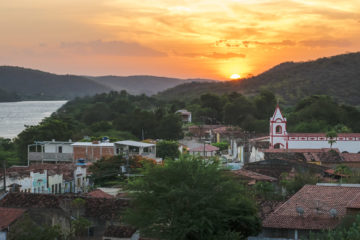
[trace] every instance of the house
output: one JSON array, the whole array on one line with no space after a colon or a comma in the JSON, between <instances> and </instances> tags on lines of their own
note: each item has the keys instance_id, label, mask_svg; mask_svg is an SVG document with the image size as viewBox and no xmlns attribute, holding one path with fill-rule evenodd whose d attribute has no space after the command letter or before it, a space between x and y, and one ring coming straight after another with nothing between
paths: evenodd
<instances>
[{"instance_id":1,"label":"house","mask_svg":"<svg viewBox=\"0 0 360 240\"><path fill-rule=\"evenodd\" d=\"M103 240L138 240L140 239L140 235L139 233L135 228L127 226L117 226L111 225L107 227L104 233Z\"/></svg>"},{"instance_id":2,"label":"house","mask_svg":"<svg viewBox=\"0 0 360 240\"><path fill-rule=\"evenodd\" d=\"M100 198L111 199L115 197L105 192L100 189L96 189L86 194L87 196L96 198Z\"/></svg>"},{"instance_id":3,"label":"house","mask_svg":"<svg viewBox=\"0 0 360 240\"><path fill-rule=\"evenodd\" d=\"M337 141L330 146L329 141L330 139L326 137L326 133L287 133L287 120L283 116L279 107L277 106L273 115L270 119L270 133L269 138L270 144L270 148L293 149L314 149L327 148L331 147L338 148L341 152L356 153L360 153L360 133L339 133L335 140Z\"/></svg>"},{"instance_id":4,"label":"house","mask_svg":"<svg viewBox=\"0 0 360 240\"><path fill-rule=\"evenodd\" d=\"M7 234L10 230L11 232L11 226L19 219L23 216L26 211L25 209L14 208L10 208L0 207L0 240L6 240L7 238Z\"/></svg>"},{"instance_id":5,"label":"house","mask_svg":"<svg viewBox=\"0 0 360 240\"><path fill-rule=\"evenodd\" d=\"M73 153L72 142L70 139L68 142L51 140L53 141L37 141L33 144L28 145L28 166L32 162L56 162L54 163L63 162L73 162Z\"/></svg>"},{"instance_id":6,"label":"house","mask_svg":"<svg viewBox=\"0 0 360 240\"><path fill-rule=\"evenodd\" d=\"M114 156L114 143L95 141L91 142L76 142L72 144L73 150L73 158L74 160L83 159L89 162L94 162L99 160L103 158Z\"/></svg>"},{"instance_id":7,"label":"house","mask_svg":"<svg viewBox=\"0 0 360 240\"><path fill-rule=\"evenodd\" d=\"M199 155L205 157L211 157L216 155L216 154L219 150L219 148L208 144L203 144L205 145L197 147L190 149L189 148L189 153L193 155Z\"/></svg>"},{"instance_id":8,"label":"house","mask_svg":"<svg viewBox=\"0 0 360 240\"><path fill-rule=\"evenodd\" d=\"M71 224L72 220L77 217L77 210L78 206L73 205L74 200L80 198L85 200L85 204L80 207L79 215L85 218L91 222L91 226L86 235L90 235L89 237L85 236L80 239L102 239L103 236L108 224L117 223L120 218L129 205L129 200L122 198L114 198L110 199L89 197L84 195L74 194L64 194L62 195L46 194L9 193L4 198L0 199L0 207L13 208L26 208L29 216L37 225L46 225L59 226L63 232L70 232ZM0 224L2 219L0 214Z\"/></svg>"},{"instance_id":9,"label":"house","mask_svg":"<svg viewBox=\"0 0 360 240\"><path fill-rule=\"evenodd\" d=\"M360 207L359 203L360 197L360 185L356 184L343 185L333 184L320 184L316 185L306 185L288 200L265 218L262 224L264 229L257 239L266 238L282 238L293 239L308 238L310 231L317 232L323 230L332 229L336 227L346 215L347 216L360 213Z\"/></svg>"},{"instance_id":10,"label":"house","mask_svg":"<svg viewBox=\"0 0 360 240\"><path fill-rule=\"evenodd\" d=\"M277 180L276 178L248 170L244 169L240 169L239 170L229 171L237 177L242 180L244 180L248 182L248 185L253 185L260 181L261 182L276 182Z\"/></svg>"},{"instance_id":11,"label":"house","mask_svg":"<svg viewBox=\"0 0 360 240\"><path fill-rule=\"evenodd\" d=\"M190 112L185 109L182 109L175 112L175 113L180 115L183 122L187 123L191 123L192 121L192 117L191 112Z\"/></svg>"},{"instance_id":12,"label":"house","mask_svg":"<svg viewBox=\"0 0 360 240\"><path fill-rule=\"evenodd\" d=\"M221 127L225 127L222 125L198 125L194 126L189 126L188 128L189 134L195 137L199 137L202 138L207 137L205 138L210 138L212 137L208 135L212 132L209 130L213 130Z\"/></svg>"},{"instance_id":13,"label":"house","mask_svg":"<svg viewBox=\"0 0 360 240\"><path fill-rule=\"evenodd\" d=\"M26 167L11 167L7 169L6 179L7 190L14 192L39 193L49 193L56 194L72 192L78 193L79 192L86 192L89 184L87 176L87 166L78 166L74 164L34 164ZM1 171L0 178L5 177Z\"/></svg>"},{"instance_id":14,"label":"house","mask_svg":"<svg viewBox=\"0 0 360 240\"><path fill-rule=\"evenodd\" d=\"M156 159L156 144L151 143L139 142L130 140L127 140L123 141L119 141L114 143L115 145L115 152L117 155L121 155L127 158L131 156L138 155L149 158Z\"/></svg>"}]
</instances>

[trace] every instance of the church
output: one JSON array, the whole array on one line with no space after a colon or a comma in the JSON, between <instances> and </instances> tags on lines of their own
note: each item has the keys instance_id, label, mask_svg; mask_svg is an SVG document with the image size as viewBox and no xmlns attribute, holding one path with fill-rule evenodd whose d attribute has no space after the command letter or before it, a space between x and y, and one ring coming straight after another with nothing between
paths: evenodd
<instances>
[{"instance_id":1,"label":"church","mask_svg":"<svg viewBox=\"0 0 360 240\"><path fill-rule=\"evenodd\" d=\"M287 133L287 121L282 114L279 106L277 106L273 115L270 119L270 135L269 133L270 147L272 149L313 149L330 148L329 140L326 136L326 133ZM332 144L332 148L337 148L341 152L356 153L360 153L360 133L339 133L336 139L334 139L336 142Z\"/></svg>"}]
</instances>

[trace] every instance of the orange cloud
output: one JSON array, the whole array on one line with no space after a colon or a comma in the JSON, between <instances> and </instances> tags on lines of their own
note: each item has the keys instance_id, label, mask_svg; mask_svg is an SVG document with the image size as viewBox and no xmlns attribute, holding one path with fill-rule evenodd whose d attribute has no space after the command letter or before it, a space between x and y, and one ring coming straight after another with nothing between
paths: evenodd
<instances>
[{"instance_id":1,"label":"orange cloud","mask_svg":"<svg viewBox=\"0 0 360 240\"><path fill-rule=\"evenodd\" d=\"M257 74L283 61L302 61L352 51L358 51L360 47L360 6L357 0L340 1L336 0L256 0L200 0L196 1L180 0L146 0L142 1L124 0L78 0L74 1L54 0L17 0L3 2L0 11L0 26L2 33L0 40L0 64L26 66L61 73L100 74L151 74L176 77L197 77L223 79L234 73L242 75Z\"/></svg>"}]
</instances>

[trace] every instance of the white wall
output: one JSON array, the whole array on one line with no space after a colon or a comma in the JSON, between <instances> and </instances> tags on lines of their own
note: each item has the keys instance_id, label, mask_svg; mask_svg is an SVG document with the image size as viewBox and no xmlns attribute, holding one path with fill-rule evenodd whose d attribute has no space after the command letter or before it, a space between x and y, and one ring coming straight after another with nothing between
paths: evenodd
<instances>
[{"instance_id":1,"label":"white wall","mask_svg":"<svg viewBox=\"0 0 360 240\"><path fill-rule=\"evenodd\" d=\"M57 193L61 193L58 191L60 190L59 187L59 183L61 186L61 192L65 191L64 190L63 181L63 174L54 174L56 175L48 176L48 180L49 190L48 188L49 193L52 193L52 185L53 185L57 185L57 188L55 188L55 186L54 187L54 192L55 194L55 189L56 189L57 189Z\"/></svg>"},{"instance_id":2,"label":"white wall","mask_svg":"<svg viewBox=\"0 0 360 240\"><path fill-rule=\"evenodd\" d=\"M330 148L330 145L327 140L321 141L295 141L289 140L288 144L288 148L291 149L313 149L326 148ZM360 150L360 141L338 141L332 145L332 148L338 148L340 152L346 151L350 153L358 153Z\"/></svg>"},{"instance_id":3,"label":"white wall","mask_svg":"<svg viewBox=\"0 0 360 240\"><path fill-rule=\"evenodd\" d=\"M62 146L62 153L73 153L73 148L71 144L73 143L64 144L58 143L60 144L54 143L48 143L44 145L44 152L49 153L58 153L58 147L61 146Z\"/></svg>"}]
</instances>

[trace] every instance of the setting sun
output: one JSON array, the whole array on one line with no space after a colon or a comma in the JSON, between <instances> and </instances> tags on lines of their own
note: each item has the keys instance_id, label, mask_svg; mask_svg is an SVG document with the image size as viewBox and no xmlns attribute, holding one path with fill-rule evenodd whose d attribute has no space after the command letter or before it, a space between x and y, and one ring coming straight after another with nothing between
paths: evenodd
<instances>
[{"instance_id":1,"label":"setting sun","mask_svg":"<svg viewBox=\"0 0 360 240\"><path fill-rule=\"evenodd\" d=\"M232 79L238 79L242 77L238 74L233 74L229 77Z\"/></svg>"}]
</instances>

